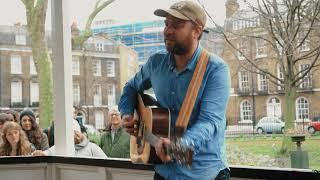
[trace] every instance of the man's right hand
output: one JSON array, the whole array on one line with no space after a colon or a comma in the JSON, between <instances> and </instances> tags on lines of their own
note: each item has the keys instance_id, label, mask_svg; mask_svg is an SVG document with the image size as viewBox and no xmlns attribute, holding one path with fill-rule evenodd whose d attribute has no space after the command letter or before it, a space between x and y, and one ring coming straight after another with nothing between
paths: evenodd
<instances>
[{"instance_id":1,"label":"man's right hand","mask_svg":"<svg viewBox=\"0 0 320 180\"><path fill-rule=\"evenodd\" d=\"M135 119L134 118L132 115L123 115L122 118L123 123L123 127L127 129L125 130L131 135L137 136L137 135L138 131L137 133L138 128L137 125L138 121Z\"/></svg>"}]
</instances>

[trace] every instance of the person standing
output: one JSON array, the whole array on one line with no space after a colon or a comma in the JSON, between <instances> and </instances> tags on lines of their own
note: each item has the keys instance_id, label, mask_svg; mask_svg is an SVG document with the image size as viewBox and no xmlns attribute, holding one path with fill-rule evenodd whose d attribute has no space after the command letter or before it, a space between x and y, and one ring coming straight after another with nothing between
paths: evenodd
<instances>
[{"instance_id":1,"label":"person standing","mask_svg":"<svg viewBox=\"0 0 320 180\"><path fill-rule=\"evenodd\" d=\"M11 121L9 121L4 124L2 136L3 142L0 146L0 156L24 156L31 155L31 154L35 149L34 147L28 140L25 133L19 124Z\"/></svg>"},{"instance_id":2,"label":"person standing","mask_svg":"<svg viewBox=\"0 0 320 180\"><path fill-rule=\"evenodd\" d=\"M108 111L109 122L105 133L102 134L100 142L100 146L108 157L123 158L129 158L130 156L130 135L126 132L124 128L122 128L122 121L120 116L120 112L115 108L110 108L109 113Z\"/></svg>"},{"instance_id":3,"label":"person standing","mask_svg":"<svg viewBox=\"0 0 320 180\"><path fill-rule=\"evenodd\" d=\"M187 90L200 55L204 49L199 44L206 22L206 15L204 10L197 4L191 1L180 1L175 3L168 9L158 9L154 11L155 15L165 18L164 41L167 51L154 54L149 59L128 83L124 86L123 93L120 99L119 108L123 120L124 126L131 135L135 135L137 121L133 117L134 108L137 102L136 95L152 87L157 100L161 107L170 109L171 125L175 133L175 124L181 107L187 92ZM230 78L229 69L226 63L219 57L209 53L209 60L203 78L190 118L187 128L180 140L183 146L190 147L194 150L192 165L190 168L179 165L173 158L165 154L163 146L171 143L170 139L166 138L161 138L155 146L157 156L161 159L164 164L156 164L154 179L167 179L171 180L190 179L212 180L213 179L229 179L230 175L228 166L225 155L225 130L226 120L225 115L230 89Z\"/></svg>"},{"instance_id":4,"label":"person standing","mask_svg":"<svg viewBox=\"0 0 320 180\"><path fill-rule=\"evenodd\" d=\"M42 131L39 126L36 122L36 120L35 116L33 112L29 110L25 110L21 112L20 117L20 124L22 128L25 132L28 138L28 139L34 146L37 150L45 150L49 148L48 139L47 135L44 133Z\"/></svg>"}]
</instances>

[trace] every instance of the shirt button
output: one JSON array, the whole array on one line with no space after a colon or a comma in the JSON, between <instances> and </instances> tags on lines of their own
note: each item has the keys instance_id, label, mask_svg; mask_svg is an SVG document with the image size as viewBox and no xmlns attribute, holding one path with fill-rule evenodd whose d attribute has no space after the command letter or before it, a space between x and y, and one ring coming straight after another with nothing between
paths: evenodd
<instances>
[{"instance_id":1,"label":"shirt button","mask_svg":"<svg viewBox=\"0 0 320 180\"><path fill-rule=\"evenodd\" d=\"M171 94L174 95L175 93L176 92L172 91Z\"/></svg>"}]
</instances>

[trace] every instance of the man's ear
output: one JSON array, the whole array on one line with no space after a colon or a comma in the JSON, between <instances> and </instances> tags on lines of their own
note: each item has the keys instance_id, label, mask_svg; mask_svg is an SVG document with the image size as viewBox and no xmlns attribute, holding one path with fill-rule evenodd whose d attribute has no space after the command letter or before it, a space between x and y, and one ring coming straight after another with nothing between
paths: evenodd
<instances>
[{"instance_id":1,"label":"man's ear","mask_svg":"<svg viewBox=\"0 0 320 180\"><path fill-rule=\"evenodd\" d=\"M197 39L201 39L198 37L200 37L203 31L203 27L200 25L194 25L194 31L195 37L193 38Z\"/></svg>"}]
</instances>

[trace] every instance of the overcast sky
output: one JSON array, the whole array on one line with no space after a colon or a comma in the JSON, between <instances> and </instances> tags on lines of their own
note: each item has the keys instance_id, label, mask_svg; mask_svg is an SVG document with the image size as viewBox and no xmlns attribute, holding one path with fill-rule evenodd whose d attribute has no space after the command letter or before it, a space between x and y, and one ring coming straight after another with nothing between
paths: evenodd
<instances>
[{"instance_id":1,"label":"overcast sky","mask_svg":"<svg viewBox=\"0 0 320 180\"><path fill-rule=\"evenodd\" d=\"M114 19L123 23L134 22L138 22L159 19L159 18L153 15L153 11L158 8L168 8L172 3L178 0L116 0L101 12L98 15L95 20ZM1 14L0 19L0 25L12 25L17 22L21 22L24 24L26 23L25 12L25 8L21 0L0 0L0 10ZM84 25L87 17L92 10L96 0L69 0L72 5L70 7L70 17L72 21L76 21L81 29ZM201 0L201 1L209 12L214 18L216 22L222 25L225 18L225 0ZM50 20L51 16L50 6L49 7L47 17L47 27L49 27L51 22ZM49 6L52 1L49 0Z\"/></svg>"}]
</instances>

